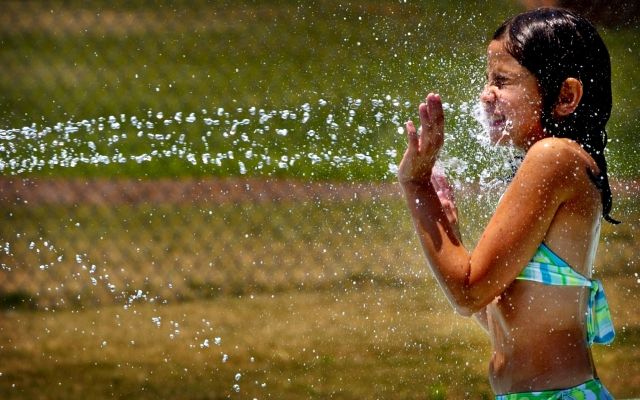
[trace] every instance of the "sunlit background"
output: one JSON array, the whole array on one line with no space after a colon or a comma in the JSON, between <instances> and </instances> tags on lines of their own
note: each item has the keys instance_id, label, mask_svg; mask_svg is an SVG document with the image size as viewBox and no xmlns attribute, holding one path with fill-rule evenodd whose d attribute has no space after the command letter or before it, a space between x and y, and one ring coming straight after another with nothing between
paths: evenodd
<instances>
[{"instance_id":1,"label":"sunlit background","mask_svg":"<svg viewBox=\"0 0 640 400\"><path fill-rule=\"evenodd\" d=\"M516 153L489 147L474 112L484 80L484 55L490 35L502 21L525 8L558 2L332 1L148 1L7 1L0 3L0 265L0 397L21 399L82 398L291 398L492 398L485 370L490 355L487 337L472 321L455 316L428 271L394 177L405 143L403 127L427 92L439 91L445 103L447 133L442 166L455 184L466 245L473 246L510 174ZM610 174L615 197L612 216L625 222L617 227L605 224L595 269L609 296L618 337L612 346L593 349L600 377L617 397L640 397L640 278L636 260L640 211L638 202L640 153L636 137L640 124L639 7L633 2L593 2L587 6L565 0L593 19L612 53L614 109L608 126Z\"/></svg>"}]
</instances>

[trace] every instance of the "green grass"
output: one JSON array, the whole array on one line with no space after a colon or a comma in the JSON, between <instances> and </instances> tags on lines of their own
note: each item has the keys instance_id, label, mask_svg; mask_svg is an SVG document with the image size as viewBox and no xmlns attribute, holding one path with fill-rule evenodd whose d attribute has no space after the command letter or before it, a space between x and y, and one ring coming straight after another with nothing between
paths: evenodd
<instances>
[{"instance_id":1,"label":"green grass","mask_svg":"<svg viewBox=\"0 0 640 400\"><path fill-rule=\"evenodd\" d=\"M421 257L413 242L413 231L401 202L395 200L390 203L357 201L339 204L306 201L301 204L286 201L281 205L244 203L212 206L186 204L181 206L141 205L113 207L76 205L72 206L32 205L25 207L11 207L4 212L5 223L0 227L1 237L5 238L8 250L0 259L5 270L0 270L6 302L42 307L90 306L94 304L123 304L139 289L157 302L296 289L319 290L344 282L371 280L392 284L404 275L411 276L410 264L417 264ZM379 237L384 246L371 248L368 235ZM403 263L397 261L407 250L408 243L413 255L406 254ZM398 230L398 218L405 222Z\"/></svg>"},{"instance_id":2,"label":"green grass","mask_svg":"<svg viewBox=\"0 0 640 400\"><path fill-rule=\"evenodd\" d=\"M152 162L113 162L109 165L42 168L24 175L157 177L241 175L238 160L244 161L248 175L293 177L302 179L379 180L392 179L387 163L398 161L405 140L395 133L398 125L414 115L415 108L428 90L438 90L453 107L448 113L448 156L461 158L471 165L469 175L475 175L492 162L471 157L481 151L469 131L478 130L472 118L458 106L475 100L483 83L485 45L492 31L507 17L519 11L516 1L493 2L491 8L480 2L361 2L349 5L327 0L316 4L301 2L155 2L153 7L100 1L89 6L82 2L9 2L0 33L3 62L0 78L0 127L9 129L36 124L39 129L70 121L126 116L157 123L139 139L138 128L123 123L121 128L79 132L63 143L67 152L88 155L87 142L94 141L100 154L133 156L176 146L194 154L237 152L234 161L224 161L220 167L200 162L195 166L183 156L154 157ZM637 177L640 155L632 147L639 120L640 100L634 82L638 81L636 28L601 29L611 51L614 71L614 111L610 125L612 174L622 177ZM247 117L248 108L297 111L297 120L273 119L264 135L255 134L258 124L241 127L236 137L223 140L224 122ZM34 155L48 161L61 147L50 143L65 136L54 131L39 141L13 140L15 152L5 143L1 161ZM178 112L212 115L220 107L230 114L220 127L208 127L201 123L163 125L154 116L161 111L169 120ZM306 154L327 152L352 159L357 152L374 157L372 165L363 162L311 164ZM277 162L259 167L259 160L242 156L249 148L260 154L302 156L293 166L278 169ZM348 122L349 98L364 100L352 121ZM146 133L173 134L173 139L159 143L146 139ZM312 106L311 119L302 125L300 107L307 102ZM337 127L332 128L325 122L329 113L336 117ZM376 111L370 101L388 97ZM369 135L358 135L357 125L368 127ZM275 129L290 129L287 137L276 136ZM127 135L114 145L107 140L115 135ZM306 132L316 130L319 139L311 141ZM391 157L384 155L387 149L397 149L398 155ZM385 117L378 123L373 116L381 109ZM233 140L243 133L250 137L247 142ZM393 98L411 106L392 106ZM323 109L317 105L321 98L329 102ZM40 152L40 143L47 143L47 150ZM176 140L184 133L184 144Z\"/></svg>"},{"instance_id":3,"label":"green grass","mask_svg":"<svg viewBox=\"0 0 640 400\"><path fill-rule=\"evenodd\" d=\"M10 254L0 251L3 309L0 313L0 395L4 398L191 398L196 399L237 398L492 398L485 371L490 354L488 339L474 322L455 316L427 269L402 201L396 199L375 201L251 203L243 202L233 205L132 206L102 207L81 205L37 207L33 204L6 208L0 234L9 244ZM593 348L600 376L617 397L638 397L640 325L635 257L640 207L636 198L619 196L614 214L626 223L618 226L605 225L596 263L596 275L604 281L618 335L613 345ZM458 200L477 205L464 207L463 233L472 247L486 213L474 196ZM200 347L208 338L210 347Z\"/></svg>"},{"instance_id":4,"label":"green grass","mask_svg":"<svg viewBox=\"0 0 640 400\"><path fill-rule=\"evenodd\" d=\"M398 398L492 398L485 371L490 354L488 339L474 322L455 316L433 282L397 288L367 284L350 286L347 290L298 291L230 297L167 305L140 304L126 310L117 306L82 311L34 312L2 312L0 394L4 398L26 399L119 398L181 398L188 399L249 398ZM618 333L615 345L594 349L595 360L601 378L615 395L623 398L638 396L640 316L636 307L624 310L624 304L637 304L637 284L626 278L613 278L606 281ZM210 347L201 347L206 338L210 341ZM213 343L216 337L222 338L219 346ZM239 384L240 393L234 391L233 384ZM159 327L151 319L160 317Z\"/></svg>"},{"instance_id":5,"label":"green grass","mask_svg":"<svg viewBox=\"0 0 640 400\"><path fill-rule=\"evenodd\" d=\"M111 397L216 399L221 398L373 398L446 398L466 396L491 398L484 371L488 352L488 342L475 323L452 317L443 299L426 303L423 299L437 292L433 284L420 288L393 288L366 285L351 286L348 291L294 292L220 299L162 306L140 305L124 311L121 307L106 307L97 311L42 313L11 313L2 315L4 328L0 333L4 345L0 394L4 398L107 398ZM162 322L157 327L151 319L160 317ZM201 347L205 339L209 339L210 347ZM220 346L213 343L216 336L221 338ZM234 392L233 384L239 384L240 392ZM25 335L31 338L27 343L21 337Z\"/></svg>"}]
</instances>

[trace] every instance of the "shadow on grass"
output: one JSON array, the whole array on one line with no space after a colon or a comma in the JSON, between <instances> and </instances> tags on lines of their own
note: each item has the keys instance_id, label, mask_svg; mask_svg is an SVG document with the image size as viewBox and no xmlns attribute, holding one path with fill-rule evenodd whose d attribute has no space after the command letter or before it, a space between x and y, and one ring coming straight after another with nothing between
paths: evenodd
<instances>
[{"instance_id":1,"label":"shadow on grass","mask_svg":"<svg viewBox=\"0 0 640 400\"><path fill-rule=\"evenodd\" d=\"M0 310L34 310L37 308L35 303L32 297L29 293L22 291L12 291L10 292L0 292Z\"/></svg>"}]
</instances>

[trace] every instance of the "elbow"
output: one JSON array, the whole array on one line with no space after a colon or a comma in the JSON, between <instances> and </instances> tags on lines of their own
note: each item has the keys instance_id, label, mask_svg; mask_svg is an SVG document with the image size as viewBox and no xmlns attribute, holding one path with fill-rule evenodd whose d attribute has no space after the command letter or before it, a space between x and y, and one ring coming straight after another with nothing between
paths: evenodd
<instances>
[{"instance_id":1,"label":"elbow","mask_svg":"<svg viewBox=\"0 0 640 400\"><path fill-rule=\"evenodd\" d=\"M471 308L458 305L457 304L454 308L456 313L464 317L470 317L474 315L475 313Z\"/></svg>"},{"instance_id":2,"label":"elbow","mask_svg":"<svg viewBox=\"0 0 640 400\"><path fill-rule=\"evenodd\" d=\"M452 296L453 307L460 316L470 317L482 310L490 303L492 302L495 296L482 289L477 283L470 282L468 275L463 285L460 286L458 292Z\"/></svg>"},{"instance_id":3,"label":"elbow","mask_svg":"<svg viewBox=\"0 0 640 400\"><path fill-rule=\"evenodd\" d=\"M455 311L459 314L466 317L470 317L481 311L506 289L506 286L499 288L483 276L475 275L471 275L471 267L469 266L467 275L452 298L454 305Z\"/></svg>"},{"instance_id":4,"label":"elbow","mask_svg":"<svg viewBox=\"0 0 640 400\"><path fill-rule=\"evenodd\" d=\"M442 285L445 289L447 293L449 301L455 312L461 316L470 317L482 310L493 301L497 294L492 289L492 285L487 285L485 279L481 279L477 276L472 276L470 262L465 263L461 263L459 268L455 269L458 273L443 277L444 281Z\"/></svg>"},{"instance_id":5,"label":"elbow","mask_svg":"<svg viewBox=\"0 0 640 400\"><path fill-rule=\"evenodd\" d=\"M463 316L470 317L484 309L506 290L506 286L502 287L498 292L494 287L492 291L490 288L478 286L467 286L464 290L460 292L458 296L454 298L454 307L456 312Z\"/></svg>"}]
</instances>

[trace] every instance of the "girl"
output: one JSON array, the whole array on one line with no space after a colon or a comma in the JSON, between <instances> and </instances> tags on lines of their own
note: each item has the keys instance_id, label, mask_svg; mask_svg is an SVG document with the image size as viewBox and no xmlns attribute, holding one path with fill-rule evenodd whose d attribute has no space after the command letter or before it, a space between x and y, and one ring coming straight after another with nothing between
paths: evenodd
<instances>
[{"instance_id":1,"label":"girl","mask_svg":"<svg viewBox=\"0 0 640 400\"><path fill-rule=\"evenodd\" d=\"M490 382L499 399L537 398L565 398L572 395L603 399L612 398L597 377L590 349L592 343L611 343L614 333L601 283L590 278L602 218L617 224L609 215L612 203L604 151L607 141L605 129L611 110L610 64L608 51L594 27L585 19L567 10L544 8L514 16L499 27L488 47L487 83L480 96L494 143L508 143L524 150L527 154L473 251L464 248L457 232L457 211L446 180L432 170L443 141L444 119L440 96L430 93L419 109L421 133L410 120L407 124L408 144L398 174L419 237L431 269L454 307L462 315L475 316L488 333L494 347L490 365Z\"/></svg>"}]
</instances>

